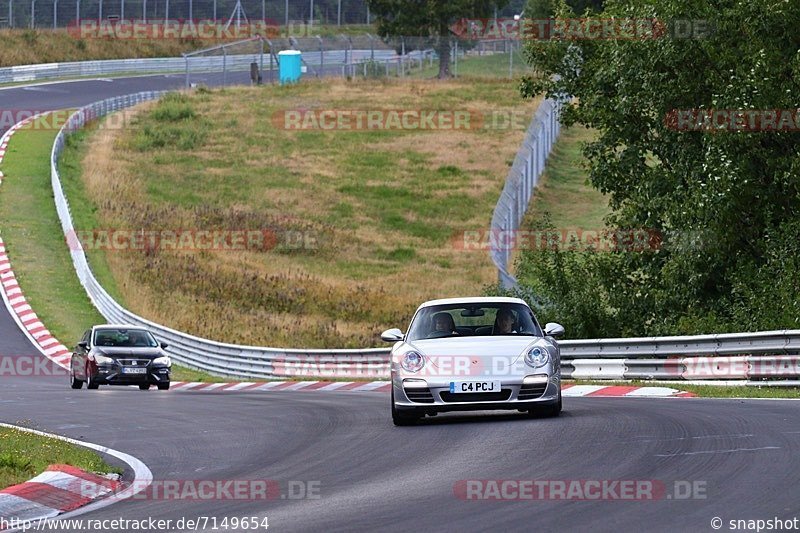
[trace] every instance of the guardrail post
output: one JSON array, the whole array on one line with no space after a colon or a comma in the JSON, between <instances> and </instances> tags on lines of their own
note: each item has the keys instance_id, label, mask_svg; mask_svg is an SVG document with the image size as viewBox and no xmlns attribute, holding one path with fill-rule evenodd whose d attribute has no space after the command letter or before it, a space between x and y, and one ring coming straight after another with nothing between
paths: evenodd
<instances>
[{"instance_id":1,"label":"guardrail post","mask_svg":"<svg viewBox=\"0 0 800 533\"><path fill-rule=\"evenodd\" d=\"M223 79L222 86L225 87L227 82L227 52L225 47L223 46L222 50L223 52Z\"/></svg>"}]
</instances>

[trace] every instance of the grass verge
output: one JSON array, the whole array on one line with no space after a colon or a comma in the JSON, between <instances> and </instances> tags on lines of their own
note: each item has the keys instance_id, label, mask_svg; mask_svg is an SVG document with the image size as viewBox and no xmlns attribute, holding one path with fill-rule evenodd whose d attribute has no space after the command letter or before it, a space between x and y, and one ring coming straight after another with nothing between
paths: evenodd
<instances>
[{"instance_id":1,"label":"grass verge","mask_svg":"<svg viewBox=\"0 0 800 533\"><path fill-rule=\"evenodd\" d=\"M93 324L105 322L94 308L76 276L55 209L50 181L49 154L57 132L48 123L47 119L42 119L20 130L11 139L1 168L5 176L0 192L0 229L19 283L28 302L51 332L63 342L70 343L79 338L85 330Z\"/></svg>"},{"instance_id":2,"label":"grass verge","mask_svg":"<svg viewBox=\"0 0 800 533\"><path fill-rule=\"evenodd\" d=\"M5 242L19 283L28 302L55 337L69 346L94 324L104 323L105 319L95 309L77 278L54 205L50 180L49 156L57 131L51 127L52 121L44 118L14 134L10 140L6 155L0 168L6 176L0 189L0 232ZM75 152L67 152L62 164L65 192L72 198L80 198L80 181ZM209 374L174 365L172 378L177 381L226 381ZM105 274L106 287L114 297L120 295L100 256L91 256L92 268ZM88 220L85 209L73 209L74 220L84 222Z\"/></svg>"},{"instance_id":3,"label":"grass verge","mask_svg":"<svg viewBox=\"0 0 800 533\"><path fill-rule=\"evenodd\" d=\"M522 53L518 50L514 50L513 60L509 57L509 53L491 53L487 52L482 55L477 55L477 51L472 51L468 55L459 57L456 66L455 57L451 58L450 70L452 74L458 77L473 78L517 79L526 74L533 74L533 70L527 63ZM426 62L421 69L417 68L410 73L411 77L424 78L432 78L438 75L439 63L435 58L432 63Z\"/></svg>"},{"instance_id":4,"label":"grass verge","mask_svg":"<svg viewBox=\"0 0 800 533\"><path fill-rule=\"evenodd\" d=\"M109 465L96 453L87 449L61 440L32 434L19 430L0 427L0 489L22 483L44 471L51 464L67 464L91 472L100 474L113 473L121 474L124 470Z\"/></svg>"},{"instance_id":5,"label":"grass verge","mask_svg":"<svg viewBox=\"0 0 800 533\"><path fill-rule=\"evenodd\" d=\"M530 204L527 218L534 217L545 211L549 213L552 222L556 228L583 229L599 230L604 227L603 219L610 211L607 201L604 196L588 182L588 173L585 166L585 160L581 151L584 144L595 139L595 131L578 126L570 128L563 128L550 156Z\"/></svg>"}]
</instances>

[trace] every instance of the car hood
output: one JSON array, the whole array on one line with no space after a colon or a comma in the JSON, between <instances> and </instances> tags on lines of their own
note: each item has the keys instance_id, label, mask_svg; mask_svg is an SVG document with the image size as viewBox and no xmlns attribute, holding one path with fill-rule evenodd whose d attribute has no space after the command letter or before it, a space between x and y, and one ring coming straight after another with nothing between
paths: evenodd
<instances>
[{"instance_id":1,"label":"car hood","mask_svg":"<svg viewBox=\"0 0 800 533\"><path fill-rule=\"evenodd\" d=\"M453 337L441 339L431 339L414 341L406 344L417 349L426 356L503 356L515 358L524 352L526 348L544 339L540 337L530 336L487 336L485 337Z\"/></svg>"},{"instance_id":2,"label":"car hood","mask_svg":"<svg viewBox=\"0 0 800 533\"><path fill-rule=\"evenodd\" d=\"M131 357L154 358L164 355L163 351L158 347L154 348L117 347L95 347L93 352L110 357Z\"/></svg>"}]
</instances>

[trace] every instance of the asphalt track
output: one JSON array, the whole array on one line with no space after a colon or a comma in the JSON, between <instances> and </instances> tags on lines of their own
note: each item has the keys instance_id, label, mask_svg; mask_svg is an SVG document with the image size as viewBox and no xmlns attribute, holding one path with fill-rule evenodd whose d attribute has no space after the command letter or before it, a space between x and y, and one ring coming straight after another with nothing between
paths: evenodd
<instances>
[{"instance_id":1,"label":"asphalt track","mask_svg":"<svg viewBox=\"0 0 800 533\"><path fill-rule=\"evenodd\" d=\"M722 517L725 532L731 519L800 518L797 483L800 466L800 422L795 401L760 400L592 398L565 399L565 411L558 419L528 419L515 414L449 414L430 419L415 427L395 428L390 423L387 394L330 392L198 393L178 394L105 387L98 391L69 390L65 376L0 377L0 420L101 444L136 456L149 466L157 481L265 479L278 481L284 491L288 481L319 483L319 499L230 500L128 500L80 517L84 519L172 519L207 517L268 517L271 531L404 531L411 530L484 531L581 530L604 531L712 531L711 518ZM465 501L455 494L460 481L471 480L636 480L662 482L671 494L674 481L700 482L706 497L686 500L665 497L654 501ZM113 95L182 86L182 77L159 76L111 81L82 81L0 91L0 107L7 109L45 109L73 107ZM15 326L4 306L0 306L0 355L5 357L34 356L35 352Z\"/></svg>"}]
</instances>

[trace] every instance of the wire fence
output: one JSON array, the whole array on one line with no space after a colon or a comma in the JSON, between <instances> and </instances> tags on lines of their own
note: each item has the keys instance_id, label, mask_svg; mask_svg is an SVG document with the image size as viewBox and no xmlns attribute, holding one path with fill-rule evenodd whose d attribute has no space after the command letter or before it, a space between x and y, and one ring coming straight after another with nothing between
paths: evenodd
<instances>
[{"instance_id":1,"label":"wire fence","mask_svg":"<svg viewBox=\"0 0 800 533\"><path fill-rule=\"evenodd\" d=\"M298 22L305 24L328 24L335 25L370 24L374 21L365 0L239 0L132 0L0 0L0 27L23 28L63 28L83 19L106 20L124 20L128 19L147 20L171 19L192 20L228 20L232 18L271 20L279 24Z\"/></svg>"},{"instance_id":2,"label":"wire fence","mask_svg":"<svg viewBox=\"0 0 800 533\"><path fill-rule=\"evenodd\" d=\"M186 20L203 19L224 20L243 16L249 19L272 20L280 24L298 23L336 25L371 24L376 21L365 0L48 0L0 0L0 27L25 28L62 28L81 19L109 20L128 19L181 19ZM524 0L514 0L502 9L496 11L494 16L509 16L521 11Z\"/></svg>"}]
</instances>

